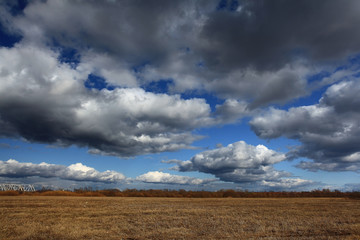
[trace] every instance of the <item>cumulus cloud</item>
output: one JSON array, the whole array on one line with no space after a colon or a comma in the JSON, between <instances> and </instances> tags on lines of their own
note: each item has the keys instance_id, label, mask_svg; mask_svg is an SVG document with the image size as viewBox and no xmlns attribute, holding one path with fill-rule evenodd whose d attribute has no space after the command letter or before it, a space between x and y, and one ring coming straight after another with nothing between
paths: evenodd
<instances>
[{"instance_id":1,"label":"cumulus cloud","mask_svg":"<svg viewBox=\"0 0 360 240\"><path fill-rule=\"evenodd\" d=\"M263 145L252 146L247 144L243 141L240 141L224 147L219 148L212 150L205 151L196 155L190 160L183 163L179 165L180 170L186 171L191 170L198 169L205 172L210 172L214 171L221 170L240 168L252 168L260 166L260 165L265 166L271 165L282 161L285 159L285 155L274 151L269 149Z\"/></svg>"},{"instance_id":2,"label":"cumulus cloud","mask_svg":"<svg viewBox=\"0 0 360 240\"><path fill-rule=\"evenodd\" d=\"M89 72L94 74L97 76L103 77L108 85L118 87L138 87L138 83L135 72L131 68L126 62L119 61L116 59L105 53L96 53L92 51L82 52L81 59L77 67L77 70L83 72Z\"/></svg>"},{"instance_id":3,"label":"cumulus cloud","mask_svg":"<svg viewBox=\"0 0 360 240\"><path fill-rule=\"evenodd\" d=\"M213 150L205 151L197 154L188 161L172 160L168 162L178 164L172 169L184 172L189 171L197 171L212 174L223 181L238 183L259 183L262 181L278 182L284 177L288 177L292 175L287 172L277 170L273 168L273 165L286 159L285 154L276 152L262 145L253 146L245 143L244 141L239 141L224 147L217 148Z\"/></svg>"},{"instance_id":4,"label":"cumulus cloud","mask_svg":"<svg viewBox=\"0 0 360 240\"><path fill-rule=\"evenodd\" d=\"M360 124L360 104L358 96L360 95L360 80L356 79L342 81L329 87L324 94L319 103L314 105L290 108L289 110L281 110L272 108L267 112L252 119L250 123L252 128L259 137L267 139L276 138L282 136L299 140L302 144L290 151L287 155L289 159L301 157L305 157L313 160L313 162L303 161L298 165L298 167L314 171L320 170L329 171L358 171L360 168Z\"/></svg>"},{"instance_id":5,"label":"cumulus cloud","mask_svg":"<svg viewBox=\"0 0 360 240\"><path fill-rule=\"evenodd\" d=\"M86 166L81 163L78 163L67 166L52 164L47 163L43 162L39 164L27 163L22 163L12 159L7 160L9 161L0 161L0 176L10 178L38 177L45 178L59 178L64 180L81 181L86 181L108 183L114 183L119 182L125 180L125 176L119 172L113 171L108 170L104 172L100 172L90 167Z\"/></svg>"},{"instance_id":6,"label":"cumulus cloud","mask_svg":"<svg viewBox=\"0 0 360 240\"><path fill-rule=\"evenodd\" d=\"M54 46L54 42L60 45L76 49L81 56L81 66L97 72L112 84L128 87L135 87L163 79L172 79L174 83L169 90L176 92L185 92L189 90L205 90L214 93L219 97L252 101L252 108L274 103L283 103L306 94L310 91L305 77L314 70L313 65L323 65L329 60L342 60L350 54L359 52L359 12L360 4L356 0L341 2L335 0L327 1L314 1L308 0L299 2L279 1L272 3L265 1L226 1L225 5L219 8L219 1L101 1L69 1L69 0L30 1L22 13L7 17L3 22L22 35L24 43L44 46Z\"/></svg>"},{"instance_id":7,"label":"cumulus cloud","mask_svg":"<svg viewBox=\"0 0 360 240\"><path fill-rule=\"evenodd\" d=\"M88 147L91 153L95 153L120 156L132 156L142 154L178 150L184 148L190 148L191 143L200 137L190 134L192 130L200 126L208 126L219 122L210 116L211 110L209 105L202 99L181 99L179 95L156 94L147 92L140 88L117 88L111 91L106 89L85 89L84 84L89 73L80 69L74 69L66 63L58 64L56 53L42 48L19 45L13 48L1 48L0 53L3 57L0 61L0 125L0 135L7 137L22 137L30 141L58 144L65 146L73 144ZM8 64L9 60L13 64Z\"/></svg>"},{"instance_id":8,"label":"cumulus cloud","mask_svg":"<svg viewBox=\"0 0 360 240\"><path fill-rule=\"evenodd\" d=\"M167 173L156 171L152 171L136 177L136 180L148 183L154 183L171 184L192 185L199 185L209 183L217 180L215 179L202 179L191 177L186 176L174 175Z\"/></svg>"},{"instance_id":9,"label":"cumulus cloud","mask_svg":"<svg viewBox=\"0 0 360 240\"><path fill-rule=\"evenodd\" d=\"M219 123L230 123L242 118L246 116L251 114L251 112L248 108L248 103L244 102L245 101L240 101L233 99L227 99L224 103L220 105L216 105L216 107L215 114Z\"/></svg>"}]
</instances>

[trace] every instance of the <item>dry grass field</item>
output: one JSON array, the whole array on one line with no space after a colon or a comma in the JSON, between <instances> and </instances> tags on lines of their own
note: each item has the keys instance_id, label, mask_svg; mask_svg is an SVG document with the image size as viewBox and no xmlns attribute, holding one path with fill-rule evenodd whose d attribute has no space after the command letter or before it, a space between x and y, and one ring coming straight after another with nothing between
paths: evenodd
<instances>
[{"instance_id":1,"label":"dry grass field","mask_svg":"<svg viewBox=\"0 0 360 240\"><path fill-rule=\"evenodd\" d=\"M140 239L360 239L360 201L337 198L330 198L252 199L248 198L244 199L227 198L223 199L155 198L67 197L6 196L0 196L0 239L47 239Z\"/></svg>"}]
</instances>

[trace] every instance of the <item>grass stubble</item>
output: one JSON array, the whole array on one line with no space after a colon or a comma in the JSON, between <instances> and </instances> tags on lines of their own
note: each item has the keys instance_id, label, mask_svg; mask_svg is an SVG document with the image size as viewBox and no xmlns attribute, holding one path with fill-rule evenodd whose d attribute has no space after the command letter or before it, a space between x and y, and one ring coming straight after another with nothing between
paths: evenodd
<instances>
[{"instance_id":1,"label":"grass stubble","mask_svg":"<svg viewBox=\"0 0 360 240\"><path fill-rule=\"evenodd\" d=\"M264 198L260 199L238 198L201 199L187 198L147 198L71 197L1 196L0 201L0 239L25 240L38 239L55 240L68 239L118 239L360 239L360 201L340 198L288 198L272 199Z\"/></svg>"}]
</instances>

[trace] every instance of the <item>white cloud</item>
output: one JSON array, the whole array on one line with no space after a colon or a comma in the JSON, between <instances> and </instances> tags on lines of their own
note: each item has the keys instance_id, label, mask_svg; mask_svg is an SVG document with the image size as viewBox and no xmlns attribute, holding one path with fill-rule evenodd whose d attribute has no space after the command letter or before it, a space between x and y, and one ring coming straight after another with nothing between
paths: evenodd
<instances>
[{"instance_id":1,"label":"white cloud","mask_svg":"<svg viewBox=\"0 0 360 240\"><path fill-rule=\"evenodd\" d=\"M215 179L202 179L191 177L186 176L174 175L167 173L156 171L152 171L136 177L136 180L149 183L153 183L174 184L195 185L207 184L205 183L207 183L215 181Z\"/></svg>"},{"instance_id":2,"label":"white cloud","mask_svg":"<svg viewBox=\"0 0 360 240\"><path fill-rule=\"evenodd\" d=\"M186 171L193 170L197 170L205 172L212 172L221 171L228 169L239 169L256 168L260 166L268 166L282 161L285 159L285 155L274 151L269 149L263 145L252 146L247 144L243 141L239 141L228 145L228 146L202 152L197 154L188 161L183 162L179 164L179 170Z\"/></svg>"},{"instance_id":3,"label":"white cloud","mask_svg":"<svg viewBox=\"0 0 360 240\"><path fill-rule=\"evenodd\" d=\"M86 166L81 163L78 163L67 166L52 164L47 163L43 162L39 164L29 163L22 163L12 159L7 160L9 161L0 161L0 176L10 178L23 178L30 177L53 178L59 178L64 180L83 181L87 181L107 183L114 183L119 182L125 180L125 176L119 172L106 170L105 172L100 172L90 167Z\"/></svg>"},{"instance_id":4,"label":"white cloud","mask_svg":"<svg viewBox=\"0 0 360 240\"><path fill-rule=\"evenodd\" d=\"M202 152L197 154L188 161L175 160L175 159L163 162L177 165L171 169L184 172L187 171L195 171L212 174L221 181L230 182L238 186L246 189L250 188L258 190L271 189L283 190L286 189L301 189L315 185L313 181L296 178L291 178L292 174L288 172L276 170L273 165L282 161L286 160L285 154L274 151L262 145L253 146L245 143L244 141L239 141L224 147L219 147L215 149Z\"/></svg>"},{"instance_id":5,"label":"white cloud","mask_svg":"<svg viewBox=\"0 0 360 240\"><path fill-rule=\"evenodd\" d=\"M212 174L221 180L224 181L239 183L258 182L264 180L277 181L283 177L287 177L292 174L282 171L274 170L273 165L286 159L285 154L279 153L269 149L262 145L253 146L247 144L243 141L239 141L224 147L217 148L213 150L205 151L197 154L188 161L181 161L177 160L169 161L169 163L175 163L178 165L172 168L175 170L182 171L197 171Z\"/></svg>"},{"instance_id":6,"label":"white cloud","mask_svg":"<svg viewBox=\"0 0 360 240\"><path fill-rule=\"evenodd\" d=\"M266 181L266 180L261 181L261 185L272 188L281 189L296 189L296 188L308 186L314 184L314 182L310 180L306 180L298 178L284 178L274 182L270 181Z\"/></svg>"}]
</instances>

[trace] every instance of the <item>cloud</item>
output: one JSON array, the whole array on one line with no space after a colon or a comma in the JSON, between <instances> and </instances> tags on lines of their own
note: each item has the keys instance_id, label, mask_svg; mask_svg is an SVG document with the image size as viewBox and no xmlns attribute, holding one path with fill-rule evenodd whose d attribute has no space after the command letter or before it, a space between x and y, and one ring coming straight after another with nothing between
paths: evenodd
<instances>
[{"instance_id":1,"label":"cloud","mask_svg":"<svg viewBox=\"0 0 360 240\"><path fill-rule=\"evenodd\" d=\"M300 188L313 185L314 183L314 182L310 180L306 180L298 178L283 178L278 181L274 182L262 180L261 185L274 189L293 189Z\"/></svg>"},{"instance_id":2,"label":"cloud","mask_svg":"<svg viewBox=\"0 0 360 240\"><path fill-rule=\"evenodd\" d=\"M0 143L0 149L17 149L21 147L16 145L14 146L13 146L7 143Z\"/></svg>"},{"instance_id":3,"label":"cloud","mask_svg":"<svg viewBox=\"0 0 360 240\"><path fill-rule=\"evenodd\" d=\"M136 74L126 62L120 61L112 57L105 53L96 53L92 51L87 52L82 52L81 59L77 67L78 71L86 72L90 72L96 75L104 78L107 84L111 86L122 87L130 87L134 88L139 86Z\"/></svg>"},{"instance_id":4,"label":"cloud","mask_svg":"<svg viewBox=\"0 0 360 240\"><path fill-rule=\"evenodd\" d=\"M243 140L224 147L219 148L212 150L205 151L196 155L190 160L185 162L179 166L181 170L186 171L191 170L198 169L204 172L211 172L221 170L240 168L252 168L260 166L260 165L265 166L271 165L282 161L285 159L285 155L274 151L269 149L262 145L253 146L246 144Z\"/></svg>"},{"instance_id":5,"label":"cloud","mask_svg":"<svg viewBox=\"0 0 360 240\"><path fill-rule=\"evenodd\" d=\"M251 110L248 110L248 105L246 102L233 99L227 99L224 103L220 105L216 105L215 116L217 117L217 121L220 123L228 123L235 122L235 121L251 114Z\"/></svg>"},{"instance_id":6,"label":"cloud","mask_svg":"<svg viewBox=\"0 0 360 240\"><path fill-rule=\"evenodd\" d=\"M217 92L219 96L226 98L234 98L239 97L250 102L249 108L252 109L274 103L285 103L290 100L306 95L308 91L306 76L312 72L311 67L307 66L304 63L296 62L288 64L277 70L269 70L259 71L252 68L237 69L230 71L227 75L209 82L205 85L208 90Z\"/></svg>"},{"instance_id":7,"label":"cloud","mask_svg":"<svg viewBox=\"0 0 360 240\"><path fill-rule=\"evenodd\" d=\"M342 191L360 191L360 184L358 183L348 183L350 184L345 184L344 186L339 189ZM339 190L338 187L337 189Z\"/></svg>"},{"instance_id":8,"label":"cloud","mask_svg":"<svg viewBox=\"0 0 360 240\"><path fill-rule=\"evenodd\" d=\"M343 2L336 1L314 1L308 0L295 3L286 1L271 3L264 1L228 1L225 8L217 9L219 1L104 1L100 3L93 1L68 1L50 0L29 2L21 14L6 17L6 25L20 33L23 38L22 42L28 44L53 47L59 45L76 49L81 57L80 67L91 69L105 78L108 83L124 87L137 87L164 79L172 79L173 83L169 90L178 94L191 90L204 90L215 94L219 97L249 101L251 109L275 103L283 104L292 99L306 95L310 92L306 77L318 69L314 66L323 66L332 60L343 61L348 55L360 52L358 31L360 19L358 12L360 5L356 0Z\"/></svg>"},{"instance_id":9,"label":"cloud","mask_svg":"<svg viewBox=\"0 0 360 240\"><path fill-rule=\"evenodd\" d=\"M349 1L342 3L335 0L329 1L314 1L308 0L299 2L279 1L272 3L265 1L240 1L238 11L217 11L210 13L208 18L204 25L201 35L205 43L201 42L203 46L203 53L207 58L212 67L232 69L239 67L253 67L260 70L267 69L279 69L298 57L302 57L313 60L323 60L336 59L347 56L350 52L359 52L360 48L357 42L360 36L357 32L354 36L353 32L359 29L358 25L360 18L357 13L360 7L358 1Z\"/></svg>"},{"instance_id":10,"label":"cloud","mask_svg":"<svg viewBox=\"0 0 360 240\"><path fill-rule=\"evenodd\" d=\"M327 171L358 171L360 168L360 112L358 96L360 95L360 80L356 78L349 80L345 80L331 86L326 91L318 104L291 108L286 111L273 108L261 115L254 117L250 122L251 127L259 137L267 139L276 138L282 136L300 141L301 145L291 150L287 155L289 159L305 157L314 161L302 161L298 167L312 171L322 170Z\"/></svg>"},{"instance_id":11,"label":"cloud","mask_svg":"<svg viewBox=\"0 0 360 240\"><path fill-rule=\"evenodd\" d=\"M243 141L239 141L224 147L217 148L213 150L205 151L197 154L188 161L173 160L169 162L178 164L172 169L184 172L189 171L197 171L212 174L223 181L238 183L245 183L267 181L278 181L283 177L287 177L291 175L287 172L275 170L273 165L286 159L284 154L273 151L262 145L253 146L247 144Z\"/></svg>"},{"instance_id":12,"label":"cloud","mask_svg":"<svg viewBox=\"0 0 360 240\"><path fill-rule=\"evenodd\" d=\"M89 72L71 68L68 64L58 62L56 52L41 48L19 45L11 49L1 48L0 53L3 57L0 61L1 76L0 87L0 135L7 137L22 137L28 141L55 144L66 146L73 144L88 147L91 153L120 156L124 157L166 151L174 151L184 148L191 148L191 143L201 137L191 134L192 130L198 127L209 126L220 122L210 116L211 109L204 99L181 99L179 95L158 94L147 92L140 88L117 88L113 90L101 89L88 89L83 86ZM9 60L13 64L8 64Z\"/></svg>"},{"instance_id":13,"label":"cloud","mask_svg":"<svg viewBox=\"0 0 360 240\"><path fill-rule=\"evenodd\" d=\"M201 137L191 133L194 129L233 122L244 116L253 114L252 110L271 104L284 104L295 98L307 95L310 91L334 82L325 78L309 84L307 77L329 62L344 60L350 54L359 53L359 2L354 0L341 3L337 1L304 1L297 3L282 1L272 4L265 1L243 1L232 6L228 0L226 7L217 10L218 1L102 1L70 1L50 0L29 2L19 14L12 14L8 4L0 4L0 11L7 13L0 21L11 32L20 34L22 38L11 48L0 48L0 135L5 137L22 138L32 142L41 142L65 146L74 145L89 148L90 153L124 157L190 148L193 142ZM200 92L215 94L225 102L213 112L204 99L184 99L175 93ZM167 94L158 94L144 91L140 88L163 79L171 81ZM104 78L104 85L115 89L88 89L84 86L90 74ZM73 49L76 54L76 65L62 60L62 49ZM346 74L338 70L339 75ZM320 106L317 110L326 109Z\"/></svg>"},{"instance_id":14,"label":"cloud","mask_svg":"<svg viewBox=\"0 0 360 240\"><path fill-rule=\"evenodd\" d=\"M24 36L31 41L47 41L51 42L52 38L63 45L83 49L89 46L97 52L106 52L124 59L133 64L149 59L158 62L164 61L167 56L169 49L173 48L189 34L190 24L199 10L196 5L201 6L204 11L208 3L197 4L191 1L133 1L129 2L123 1L105 1L101 2L91 1L64 1L53 0L45 2L31 2L24 11L23 15L15 19L14 24L22 31ZM40 29L34 34L34 28ZM87 14L78 14L82 12ZM101 28L101 34L98 33Z\"/></svg>"},{"instance_id":15,"label":"cloud","mask_svg":"<svg viewBox=\"0 0 360 240\"><path fill-rule=\"evenodd\" d=\"M276 152L262 145L253 146L245 143L244 141L239 141L224 147L219 147L215 149L202 152L197 154L187 161L183 161L174 159L162 162L173 164L177 164L171 169L183 172L194 171L205 173L212 174L221 181L232 183L239 187L248 189L249 188L256 190L278 190L280 191L288 189L304 189L315 185L315 182L299 178L293 178L291 173L277 170L272 166L286 159L285 154Z\"/></svg>"},{"instance_id":16,"label":"cloud","mask_svg":"<svg viewBox=\"0 0 360 240\"><path fill-rule=\"evenodd\" d=\"M353 35L354 30L358 32L360 19L357 13L360 7L359 3L355 1L349 1L345 4L334 1L303 1L295 4L287 1L279 1L275 3L269 3L265 1L242 1L238 3L238 11L229 11L229 7L219 11L210 11L202 12L196 20L203 19L202 23L193 27L191 33L194 38L187 38L190 51L179 53L169 49L170 60L162 65L144 67L143 78L153 79L160 78L174 78L173 90L180 91L203 88L224 98L238 98L252 102L251 108L277 103L283 104L292 99L307 95L310 91L307 80L308 76L317 72L319 68L327 65L325 61L344 61L349 54L358 53L360 48L357 44L360 34Z\"/></svg>"},{"instance_id":17,"label":"cloud","mask_svg":"<svg viewBox=\"0 0 360 240\"><path fill-rule=\"evenodd\" d=\"M148 183L154 183L171 184L192 185L199 185L206 184L212 182L217 180L215 179L200 179L192 177L176 175L174 175L167 173L156 171L152 171L136 177L136 180Z\"/></svg>"},{"instance_id":18,"label":"cloud","mask_svg":"<svg viewBox=\"0 0 360 240\"><path fill-rule=\"evenodd\" d=\"M90 167L84 165L80 163L73 164L69 166L58 165L54 164L50 164L43 162L39 164L27 163L21 163L12 159L7 160L9 161L0 161L0 177L15 178L37 177L46 178L59 178L64 180L81 181L86 181L108 183L114 183L119 182L125 180L125 176L118 172L108 170L104 172L100 172Z\"/></svg>"},{"instance_id":19,"label":"cloud","mask_svg":"<svg viewBox=\"0 0 360 240\"><path fill-rule=\"evenodd\" d=\"M9 144L5 143L0 143L0 148L7 149L9 149L13 147Z\"/></svg>"}]
</instances>

